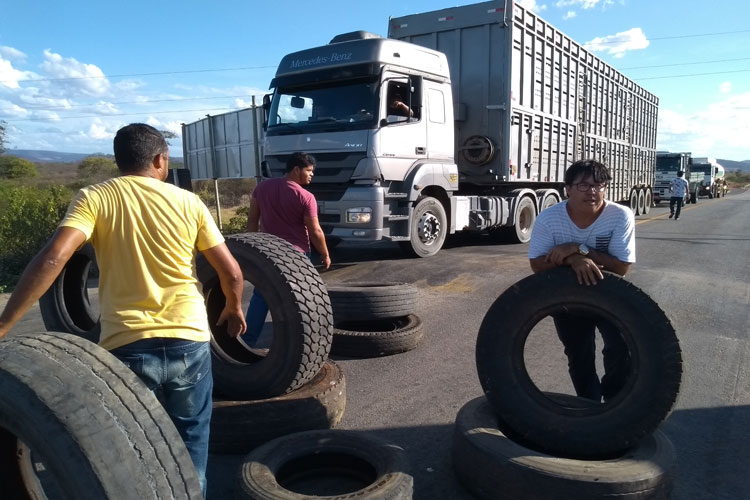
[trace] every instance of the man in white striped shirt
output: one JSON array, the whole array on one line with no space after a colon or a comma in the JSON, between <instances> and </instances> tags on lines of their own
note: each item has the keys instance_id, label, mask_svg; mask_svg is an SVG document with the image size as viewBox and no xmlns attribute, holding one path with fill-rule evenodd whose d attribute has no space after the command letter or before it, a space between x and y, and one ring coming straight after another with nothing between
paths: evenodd
<instances>
[{"instance_id":1,"label":"man in white striped shirt","mask_svg":"<svg viewBox=\"0 0 750 500\"><path fill-rule=\"evenodd\" d=\"M684 173L683 171L677 171L677 177L670 182L670 188L671 195L669 207L670 207L670 213L669 218L675 217L675 221L679 219L684 200L685 197L689 189L689 182L683 177Z\"/></svg>"},{"instance_id":2,"label":"man in white striped shirt","mask_svg":"<svg viewBox=\"0 0 750 500\"><path fill-rule=\"evenodd\" d=\"M604 278L602 269L624 276L635 261L634 215L630 209L605 199L606 188L611 176L606 166L596 160L580 160L570 165L565 175L565 187L568 199L541 212L534 225L529 248L530 265L534 272L542 272L555 267L568 266L573 269L581 285L589 286ZM602 318L581 312L570 311L553 315L555 326L568 358L569 372L577 395L597 401L614 397L626 381L630 367L630 356L626 345L618 330ZM600 382L596 371L595 358L595 328L600 330L604 343L603 352L605 373Z\"/></svg>"}]
</instances>

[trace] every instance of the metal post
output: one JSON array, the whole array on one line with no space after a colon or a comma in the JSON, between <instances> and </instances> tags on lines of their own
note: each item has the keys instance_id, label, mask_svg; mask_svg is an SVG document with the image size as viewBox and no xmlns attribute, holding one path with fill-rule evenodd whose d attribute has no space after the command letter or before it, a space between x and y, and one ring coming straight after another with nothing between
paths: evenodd
<instances>
[{"instance_id":1,"label":"metal post","mask_svg":"<svg viewBox=\"0 0 750 500\"><path fill-rule=\"evenodd\" d=\"M262 177L261 172L261 167L260 142L258 131L258 108L256 104L255 96L252 96L252 108L253 130L253 144L255 167L255 175L256 185L260 182Z\"/></svg>"},{"instance_id":2,"label":"metal post","mask_svg":"<svg viewBox=\"0 0 750 500\"><path fill-rule=\"evenodd\" d=\"M217 215L217 224L220 230L222 228L221 209L220 204L218 184L218 177L215 159L214 133L212 117L209 113L206 116L208 120L209 134L209 148L215 192L215 200Z\"/></svg>"}]
</instances>

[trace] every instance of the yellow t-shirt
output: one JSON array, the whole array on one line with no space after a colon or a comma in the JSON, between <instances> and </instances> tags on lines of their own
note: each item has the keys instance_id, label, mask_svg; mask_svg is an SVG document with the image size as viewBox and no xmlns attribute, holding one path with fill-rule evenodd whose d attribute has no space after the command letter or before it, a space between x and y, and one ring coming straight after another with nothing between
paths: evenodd
<instances>
[{"instance_id":1,"label":"yellow t-shirt","mask_svg":"<svg viewBox=\"0 0 750 500\"><path fill-rule=\"evenodd\" d=\"M99 283L99 298L101 317L100 347L110 350L144 338L168 337L207 342L210 337L205 305L194 267L194 254L222 243L224 239L203 202L195 194L153 178L129 175L113 179L79 190L60 225L80 229L93 244L100 272Z\"/></svg>"}]
</instances>

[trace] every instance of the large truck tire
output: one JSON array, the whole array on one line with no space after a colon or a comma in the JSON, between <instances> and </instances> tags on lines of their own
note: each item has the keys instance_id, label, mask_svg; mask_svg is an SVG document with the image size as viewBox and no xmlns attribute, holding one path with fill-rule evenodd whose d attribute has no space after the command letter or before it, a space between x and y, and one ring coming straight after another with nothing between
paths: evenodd
<instances>
[{"instance_id":1,"label":"large truck tire","mask_svg":"<svg viewBox=\"0 0 750 500\"><path fill-rule=\"evenodd\" d=\"M261 500L310 500L323 498L333 500L357 499L368 500L407 500L412 498L413 482L403 450L399 447L368 435L349 431L328 430L296 433L273 440L252 451L244 460L240 472L241 498Z\"/></svg>"},{"instance_id":2,"label":"large truck tire","mask_svg":"<svg viewBox=\"0 0 750 500\"><path fill-rule=\"evenodd\" d=\"M333 330L333 320L330 303L325 285L310 261L292 245L281 238L265 233L248 233L228 236L225 241L230 251L241 267L244 278L257 288L268 304L273 320L273 339L266 356L260 356L244 346L240 341L227 335L226 326L215 324L226 302L216 273L203 257L197 261L198 276L203 287L212 339L212 355L215 392L231 400L249 400L270 398L295 390L313 379L329 355Z\"/></svg>"},{"instance_id":3,"label":"large truck tire","mask_svg":"<svg viewBox=\"0 0 750 500\"><path fill-rule=\"evenodd\" d=\"M637 215L641 215L645 214L645 190L641 188L640 187L637 191L638 200L637 202L638 206L638 210Z\"/></svg>"},{"instance_id":4,"label":"large truck tire","mask_svg":"<svg viewBox=\"0 0 750 500\"><path fill-rule=\"evenodd\" d=\"M443 246L446 236L450 229L447 219L445 209L439 200L428 196L423 196L418 199L413 211L413 215L410 224L410 241L399 241L399 246L406 254L416 257L428 257L436 254Z\"/></svg>"},{"instance_id":5,"label":"large truck tire","mask_svg":"<svg viewBox=\"0 0 750 500\"><path fill-rule=\"evenodd\" d=\"M406 283L374 282L360 282L358 283L343 283L327 285L328 295L330 299L334 323L353 321L368 321L407 316L416 312L418 292L414 286Z\"/></svg>"},{"instance_id":6,"label":"large truck tire","mask_svg":"<svg viewBox=\"0 0 750 500\"><path fill-rule=\"evenodd\" d=\"M423 323L419 316L411 314L403 317L366 321L344 322L335 325L331 354L345 357L364 358L386 356L410 351L418 346L423 336Z\"/></svg>"},{"instance_id":7,"label":"large truck tire","mask_svg":"<svg viewBox=\"0 0 750 500\"><path fill-rule=\"evenodd\" d=\"M524 447L505 436L498 428L497 419L486 397L480 397L466 403L459 411L455 423L452 448L453 467L461 484L480 499L493 500L500 498L497 492L502 492L502 498L509 500L539 500L562 499L588 500L609 499L630 500L667 499L673 487L677 467L674 447L667 437L658 430L642 439L637 445L618 456L602 461L567 459L549 455ZM568 399L567 404L585 406L592 404L581 398L559 395Z\"/></svg>"},{"instance_id":8,"label":"large truck tire","mask_svg":"<svg viewBox=\"0 0 750 500\"><path fill-rule=\"evenodd\" d=\"M636 189L632 189L630 194L629 205L635 216L641 215L640 214L638 210L638 192Z\"/></svg>"},{"instance_id":9,"label":"large truck tire","mask_svg":"<svg viewBox=\"0 0 750 500\"><path fill-rule=\"evenodd\" d=\"M530 197L526 196L519 200L514 213L514 223L512 237L516 243L527 243L530 241L532 229L536 219L537 213L534 201Z\"/></svg>"},{"instance_id":10,"label":"large truck tire","mask_svg":"<svg viewBox=\"0 0 750 500\"><path fill-rule=\"evenodd\" d=\"M3 454L0 464L8 464L14 460L6 454L18 448L18 441L24 443L44 466L62 497L130 500L201 499L202 495L200 483L188 452L176 429L156 397L132 371L105 350L84 339L68 334L46 333L13 334L0 343L0 449ZM1 467L0 472L0 499L40 498L39 493L17 488L24 483L16 475L20 467Z\"/></svg>"},{"instance_id":11,"label":"large truck tire","mask_svg":"<svg viewBox=\"0 0 750 500\"><path fill-rule=\"evenodd\" d=\"M74 253L57 278L39 301L40 311L45 327L48 331L71 333L95 343L99 341L100 329L99 317L92 306L88 294L88 282L90 267L95 266L96 260L92 244L86 244L82 249Z\"/></svg>"},{"instance_id":12,"label":"large truck tire","mask_svg":"<svg viewBox=\"0 0 750 500\"><path fill-rule=\"evenodd\" d=\"M692 204L696 204L698 200L699 196L699 187L696 187L694 191L690 194L690 201Z\"/></svg>"},{"instance_id":13,"label":"large truck tire","mask_svg":"<svg viewBox=\"0 0 750 500\"><path fill-rule=\"evenodd\" d=\"M655 302L637 287L613 273L604 272L605 278L592 287L579 285L575 273L568 267L553 269L524 278L505 291L492 305L483 319L476 343L476 364L481 385L497 413L501 430L511 438L528 447L563 457L600 459L620 453L654 431L667 416L675 403L681 382L682 360L680 346L671 322ZM549 399L533 383L524 365L524 347L530 332L543 319L562 312L570 312L607 321L619 331L630 353L630 372L620 392L605 403L584 410L572 408Z\"/></svg>"},{"instance_id":14,"label":"large truck tire","mask_svg":"<svg viewBox=\"0 0 750 500\"><path fill-rule=\"evenodd\" d=\"M332 361L327 361L312 381L289 393L269 399L248 401L214 400L210 437L210 452L220 454L246 454L262 444L278 437L297 432L322 429L330 429L339 423L344 414L346 399L346 388L345 377L339 366Z\"/></svg>"},{"instance_id":15,"label":"large truck tire","mask_svg":"<svg viewBox=\"0 0 750 500\"><path fill-rule=\"evenodd\" d=\"M643 213L644 215L649 213L653 203L652 194L652 193L651 189L647 187L648 188L644 188L644 206Z\"/></svg>"}]
</instances>

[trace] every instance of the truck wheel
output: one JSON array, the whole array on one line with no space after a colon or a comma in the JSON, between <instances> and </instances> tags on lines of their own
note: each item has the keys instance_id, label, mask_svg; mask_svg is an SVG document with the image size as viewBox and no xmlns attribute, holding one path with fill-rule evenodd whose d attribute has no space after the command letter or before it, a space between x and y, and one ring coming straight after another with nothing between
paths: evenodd
<instances>
[{"instance_id":1,"label":"truck wheel","mask_svg":"<svg viewBox=\"0 0 750 500\"><path fill-rule=\"evenodd\" d=\"M312 381L293 391L283 395L268 399L245 401L237 401L214 399L210 436L210 452L218 454L245 454L257 447L275 438L296 432L331 428L339 423L344 414L346 399L346 385L344 375L337 363L328 360Z\"/></svg>"},{"instance_id":2,"label":"truck wheel","mask_svg":"<svg viewBox=\"0 0 750 500\"><path fill-rule=\"evenodd\" d=\"M91 303L88 293L88 281L90 268L97 262L92 244L87 244L80 250L74 253L56 280L39 300L40 311L45 327L48 331L71 333L95 343L99 340L100 330L99 315Z\"/></svg>"},{"instance_id":3,"label":"truck wheel","mask_svg":"<svg viewBox=\"0 0 750 500\"><path fill-rule=\"evenodd\" d=\"M497 499L499 490L503 492L502 498L532 500L546 500L556 498L574 498L578 500L610 499L614 498L626 500L667 498L672 489L677 470L676 458L673 445L663 433L657 430L621 455L608 460L580 460L555 457L524 447L508 438L498 429L497 418L486 398L480 397L466 403L457 414L453 436L452 453L453 467L460 482L478 498L492 500ZM568 405L586 405L585 399L566 396Z\"/></svg>"},{"instance_id":4,"label":"truck wheel","mask_svg":"<svg viewBox=\"0 0 750 500\"><path fill-rule=\"evenodd\" d=\"M671 411L679 391L682 372L682 358L679 343L670 320L651 298L632 284L610 272L594 287L580 286L572 269L566 267L535 274L515 283L495 301L483 319L477 338L476 361L480 382L497 415L501 431L519 443L552 454L564 457L601 459L633 446L642 438L655 430ZM529 334L539 322L561 312L570 312L607 321L618 330L630 353L630 370L620 391L606 402L584 410L577 409L552 401L537 388L525 368L524 351Z\"/></svg>"},{"instance_id":5,"label":"truck wheel","mask_svg":"<svg viewBox=\"0 0 750 500\"><path fill-rule=\"evenodd\" d=\"M690 201L692 204L696 204L699 197L699 189L700 188L696 187L694 192L690 194Z\"/></svg>"},{"instance_id":6,"label":"truck wheel","mask_svg":"<svg viewBox=\"0 0 750 500\"><path fill-rule=\"evenodd\" d=\"M275 439L254 450L245 458L240 471L240 498L250 498L258 500L309 500L322 498L337 500L355 498L365 500L387 499L392 500L408 500L412 498L413 480L403 450L399 447L371 436L350 431L323 430L297 433Z\"/></svg>"},{"instance_id":7,"label":"truck wheel","mask_svg":"<svg viewBox=\"0 0 750 500\"><path fill-rule=\"evenodd\" d=\"M0 451L0 463L7 464L17 458L7 456L8 451L16 452L20 440L32 451L35 459L42 463L60 498L82 498L142 500L202 498L201 486L187 449L162 405L133 372L105 350L86 340L73 335L47 332L11 335L0 343ZM24 498L17 467L0 467L0 498Z\"/></svg>"},{"instance_id":8,"label":"truck wheel","mask_svg":"<svg viewBox=\"0 0 750 500\"><path fill-rule=\"evenodd\" d=\"M629 205L635 216L640 215L640 214L638 210L638 192L635 188L631 191Z\"/></svg>"},{"instance_id":9,"label":"truck wheel","mask_svg":"<svg viewBox=\"0 0 750 500\"><path fill-rule=\"evenodd\" d=\"M373 321L363 321L345 322L335 325L331 354L349 357L361 358L385 356L405 352L416 348L423 336L423 326L421 318L412 314L407 316Z\"/></svg>"},{"instance_id":10,"label":"truck wheel","mask_svg":"<svg viewBox=\"0 0 750 500\"><path fill-rule=\"evenodd\" d=\"M645 187L643 191L644 193L644 203L643 214L648 214L652 205L652 193L650 189L646 188Z\"/></svg>"},{"instance_id":11,"label":"truck wheel","mask_svg":"<svg viewBox=\"0 0 750 500\"><path fill-rule=\"evenodd\" d=\"M255 286L267 302L273 321L273 339L267 355L259 356L239 341L226 335L226 325L215 324L226 302L215 271L202 256L197 262L198 276L203 286L211 334L214 383L216 391L233 400L247 400L269 398L289 392L312 380L328 357L333 333L333 320L330 303L325 285L310 261L292 245L281 238L265 233L234 234L226 238L226 244L242 269L244 278Z\"/></svg>"},{"instance_id":12,"label":"truck wheel","mask_svg":"<svg viewBox=\"0 0 750 500\"><path fill-rule=\"evenodd\" d=\"M532 199L528 197L522 197L519 201L514 214L514 241L518 243L528 243L531 237L532 229L536 219L537 214L535 205Z\"/></svg>"},{"instance_id":13,"label":"truck wheel","mask_svg":"<svg viewBox=\"0 0 750 500\"><path fill-rule=\"evenodd\" d=\"M414 257L428 257L436 254L442 247L449 228L444 207L437 199L427 196L418 200L413 212L413 217L410 223L410 240L399 242L399 245L404 252Z\"/></svg>"},{"instance_id":14,"label":"truck wheel","mask_svg":"<svg viewBox=\"0 0 750 500\"><path fill-rule=\"evenodd\" d=\"M645 195L644 190L639 188L637 191L638 202L638 210L637 215L641 215L645 213Z\"/></svg>"},{"instance_id":15,"label":"truck wheel","mask_svg":"<svg viewBox=\"0 0 750 500\"><path fill-rule=\"evenodd\" d=\"M367 282L343 283L327 285L327 290L331 305L334 324L352 321L364 321L377 320L407 316L416 312L418 292L415 287L407 283Z\"/></svg>"}]
</instances>

